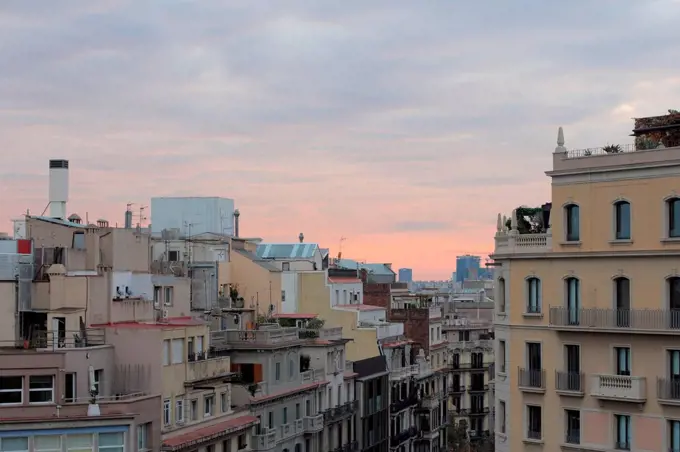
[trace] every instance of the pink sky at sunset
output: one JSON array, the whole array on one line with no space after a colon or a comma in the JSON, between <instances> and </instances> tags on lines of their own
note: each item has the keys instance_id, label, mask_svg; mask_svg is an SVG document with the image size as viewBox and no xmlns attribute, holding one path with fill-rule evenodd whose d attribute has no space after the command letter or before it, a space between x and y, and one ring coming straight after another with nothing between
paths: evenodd
<instances>
[{"instance_id":1,"label":"pink sky at sunset","mask_svg":"<svg viewBox=\"0 0 680 452\"><path fill-rule=\"evenodd\" d=\"M299 233L335 254L342 236L344 257L414 268L414 279L446 279L455 268L455 255L468 253L486 256L492 251L496 217L522 204L536 206L550 200L549 170L558 127L563 125L568 149L630 142L631 117L664 114L670 108L680 109L680 47L674 26L680 19L680 4L671 0L561 3L529 1L519 10L452 2L342 2L342 8L323 2L290 1L280 8L265 8L254 1L227 7L224 2L206 0L201 2L171 2L161 8L145 2L101 1L95 6L69 6L54 12L30 6L30 2L9 2L0 9L0 192L0 231L11 232L11 221L26 211L39 215L47 205L48 159L70 159L70 213L122 223L126 202L148 205L152 196L220 196L233 198L241 213L241 235L262 237L267 242L295 242Z\"/></svg>"}]
</instances>

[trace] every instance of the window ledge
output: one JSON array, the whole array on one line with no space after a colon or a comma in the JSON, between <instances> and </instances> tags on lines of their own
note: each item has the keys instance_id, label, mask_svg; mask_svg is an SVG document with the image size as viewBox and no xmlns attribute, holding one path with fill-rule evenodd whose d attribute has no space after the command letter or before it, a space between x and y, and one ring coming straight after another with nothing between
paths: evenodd
<instances>
[{"instance_id":1,"label":"window ledge","mask_svg":"<svg viewBox=\"0 0 680 452\"><path fill-rule=\"evenodd\" d=\"M525 444L529 444L540 445L544 444L544 440L542 439L534 439L524 438L523 441Z\"/></svg>"},{"instance_id":2,"label":"window ledge","mask_svg":"<svg viewBox=\"0 0 680 452\"><path fill-rule=\"evenodd\" d=\"M611 245L629 245L633 244L633 240L631 239L612 239L614 240L610 240L609 243Z\"/></svg>"},{"instance_id":3,"label":"window ledge","mask_svg":"<svg viewBox=\"0 0 680 452\"><path fill-rule=\"evenodd\" d=\"M663 243L680 243L680 237L665 237L661 239L662 244Z\"/></svg>"},{"instance_id":4,"label":"window ledge","mask_svg":"<svg viewBox=\"0 0 680 452\"><path fill-rule=\"evenodd\" d=\"M504 381L507 379L507 375L506 372L501 371L497 371L496 375L500 380Z\"/></svg>"},{"instance_id":5,"label":"window ledge","mask_svg":"<svg viewBox=\"0 0 680 452\"><path fill-rule=\"evenodd\" d=\"M539 319L543 318L543 313L541 312L525 312L521 315L526 318L535 318Z\"/></svg>"},{"instance_id":6,"label":"window ledge","mask_svg":"<svg viewBox=\"0 0 680 452\"><path fill-rule=\"evenodd\" d=\"M580 240L578 241L563 241L559 243L562 246L581 247L581 242Z\"/></svg>"},{"instance_id":7,"label":"window ledge","mask_svg":"<svg viewBox=\"0 0 680 452\"><path fill-rule=\"evenodd\" d=\"M498 312L496 313L497 317L499 317L503 318L503 319L507 317L507 312Z\"/></svg>"}]
</instances>

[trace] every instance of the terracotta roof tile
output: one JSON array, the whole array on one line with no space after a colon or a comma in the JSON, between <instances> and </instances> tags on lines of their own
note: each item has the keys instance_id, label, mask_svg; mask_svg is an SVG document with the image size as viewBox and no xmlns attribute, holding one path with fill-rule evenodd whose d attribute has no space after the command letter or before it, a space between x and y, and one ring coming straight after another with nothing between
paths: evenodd
<instances>
[{"instance_id":1,"label":"terracotta roof tile","mask_svg":"<svg viewBox=\"0 0 680 452\"><path fill-rule=\"evenodd\" d=\"M225 435L237 431L242 430L258 423L257 417L249 415L234 418L205 427L196 429L180 435L164 440L162 450L173 450L186 444L202 440L203 439L208 440L213 437Z\"/></svg>"}]
</instances>

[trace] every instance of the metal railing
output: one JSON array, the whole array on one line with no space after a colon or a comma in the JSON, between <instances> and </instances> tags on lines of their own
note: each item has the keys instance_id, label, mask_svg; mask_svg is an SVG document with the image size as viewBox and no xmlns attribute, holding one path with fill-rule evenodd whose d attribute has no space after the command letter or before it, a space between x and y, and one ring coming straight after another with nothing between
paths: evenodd
<instances>
[{"instance_id":1,"label":"metal railing","mask_svg":"<svg viewBox=\"0 0 680 452\"><path fill-rule=\"evenodd\" d=\"M542 432L537 430L528 429L527 432L527 438L531 440L541 440L542 438Z\"/></svg>"},{"instance_id":2,"label":"metal railing","mask_svg":"<svg viewBox=\"0 0 680 452\"><path fill-rule=\"evenodd\" d=\"M98 328L88 328L83 331L81 330L37 330L32 332L28 338L22 340L5 342L0 341L0 346L10 346L15 348L32 349L62 349L81 348L106 345L105 336L105 330Z\"/></svg>"},{"instance_id":3,"label":"metal railing","mask_svg":"<svg viewBox=\"0 0 680 452\"><path fill-rule=\"evenodd\" d=\"M657 398L661 400L665 400L680 401L680 378L677 379L673 378L669 379L663 378L657 378Z\"/></svg>"},{"instance_id":4,"label":"metal railing","mask_svg":"<svg viewBox=\"0 0 680 452\"><path fill-rule=\"evenodd\" d=\"M449 386L448 393L451 394L460 394L464 392L465 392L465 385L460 385L456 386Z\"/></svg>"},{"instance_id":5,"label":"metal railing","mask_svg":"<svg viewBox=\"0 0 680 452\"><path fill-rule=\"evenodd\" d=\"M580 430L576 429L573 429L565 435L565 443L570 444L580 444Z\"/></svg>"},{"instance_id":6,"label":"metal railing","mask_svg":"<svg viewBox=\"0 0 680 452\"><path fill-rule=\"evenodd\" d=\"M457 341L453 341L449 343L449 348L452 349L471 350L476 348L487 349L494 349L494 340L483 340Z\"/></svg>"},{"instance_id":7,"label":"metal railing","mask_svg":"<svg viewBox=\"0 0 680 452\"><path fill-rule=\"evenodd\" d=\"M300 342L299 333L299 329L294 327L288 327L286 328L277 328L257 330L225 330L215 331L211 333L211 344L216 347L227 346L254 347L283 345L289 343L295 343Z\"/></svg>"},{"instance_id":8,"label":"metal railing","mask_svg":"<svg viewBox=\"0 0 680 452\"><path fill-rule=\"evenodd\" d=\"M568 150L566 154L567 159L595 156L614 155L622 153L628 153L638 151L635 144L619 144L617 145L612 145L600 147L577 149Z\"/></svg>"},{"instance_id":9,"label":"metal railing","mask_svg":"<svg viewBox=\"0 0 680 452\"><path fill-rule=\"evenodd\" d=\"M546 383L545 369L528 369L520 367L518 370L518 375L519 387L537 389L545 389Z\"/></svg>"},{"instance_id":10,"label":"metal railing","mask_svg":"<svg viewBox=\"0 0 680 452\"><path fill-rule=\"evenodd\" d=\"M584 391L585 383L584 381L585 375L581 372L559 371L555 370L555 383L557 391L564 391L580 393Z\"/></svg>"},{"instance_id":11,"label":"metal railing","mask_svg":"<svg viewBox=\"0 0 680 452\"><path fill-rule=\"evenodd\" d=\"M390 412L395 414L405 409L418 403L418 396L414 393L412 393L404 399L390 403Z\"/></svg>"},{"instance_id":12,"label":"metal railing","mask_svg":"<svg viewBox=\"0 0 680 452\"><path fill-rule=\"evenodd\" d=\"M411 427L396 434L391 436L390 441L390 447L395 447L400 444L404 442L417 435L418 431L416 427Z\"/></svg>"},{"instance_id":13,"label":"metal railing","mask_svg":"<svg viewBox=\"0 0 680 452\"><path fill-rule=\"evenodd\" d=\"M488 370L493 363L488 362L462 363L457 363L453 362L450 366L452 370Z\"/></svg>"},{"instance_id":14,"label":"metal railing","mask_svg":"<svg viewBox=\"0 0 680 452\"><path fill-rule=\"evenodd\" d=\"M345 403L339 406L328 409L323 412L324 423L330 423L339 421L344 419L350 416L358 410L358 400L354 400Z\"/></svg>"},{"instance_id":15,"label":"metal railing","mask_svg":"<svg viewBox=\"0 0 680 452\"><path fill-rule=\"evenodd\" d=\"M474 384L472 385L468 385L467 387L467 391L470 392L485 392L489 390L489 386L488 384L484 384L480 385L479 384L475 385Z\"/></svg>"},{"instance_id":16,"label":"metal railing","mask_svg":"<svg viewBox=\"0 0 680 452\"><path fill-rule=\"evenodd\" d=\"M549 311L549 324L553 327L571 328L580 330L587 329L594 329L620 330L628 333L634 330L680 332L680 310L654 309L612 309L596 308L572 309L565 307L551 307Z\"/></svg>"}]
</instances>

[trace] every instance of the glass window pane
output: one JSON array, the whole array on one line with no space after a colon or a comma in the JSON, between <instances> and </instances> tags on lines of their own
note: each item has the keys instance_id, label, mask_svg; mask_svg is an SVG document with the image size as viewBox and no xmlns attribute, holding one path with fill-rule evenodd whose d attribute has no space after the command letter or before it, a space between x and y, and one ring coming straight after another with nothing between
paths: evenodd
<instances>
[{"instance_id":1,"label":"glass window pane","mask_svg":"<svg viewBox=\"0 0 680 452\"><path fill-rule=\"evenodd\" d=\"M124 443L124 436L123 432L117 432L113 433L99 433L99 446L122 446Z\"/></svg>"},{"instance_id":2,"label":"glass window pane","mask_svg":"<svg viewBox=\"0 0 680 452\"><path fill-rule=\"evenodd\" d=\"M2 452L24 452L28 451L28 437L5 437L7 438L2 438L0 444Z\"/></svg>"},{"instance_id":3,"label":"glass window pane","mask_svg":"<svg viewBox=\"0 0 680 452\"><path fill-rule=\"evenodd\" d=\"M43 436L34 436L34 448L36 452L42 452L61 451L61 435L45 435Z\"/></svg>"},{"instance_id":4,"label":"glass window pane","mask_svg":"<svg viewBox=\"0 0 680 452\"><path fill-rule=\"evenodd\" d=\"M30 389L42 389L40 388L51 389L53 386L53 376L50 375L46 376L31 376L29 380L30 382Z\"/></svg>"},{"instance_id":5,"label":"glass window pane","mask_svg":"<svg viewBox=\"0 0 680 452\"><path fill-rule=\"evenodd\" d=\"M0 378L0 391L4 390L21 389L22 387L22 376L4 376Z\"/></svg>"},{"instance_id":6,"label":"glass window pane","mask_svg":"<svg viewBox=\"0 0 680 452\"><path fill-rule=\"evenodd\" d=\"M91 448L93 443L93 436L90 434L68 434L66 440L68 449L71 450L77 448L87 448L87 447Z\"/></svg>"}]
</instances>

